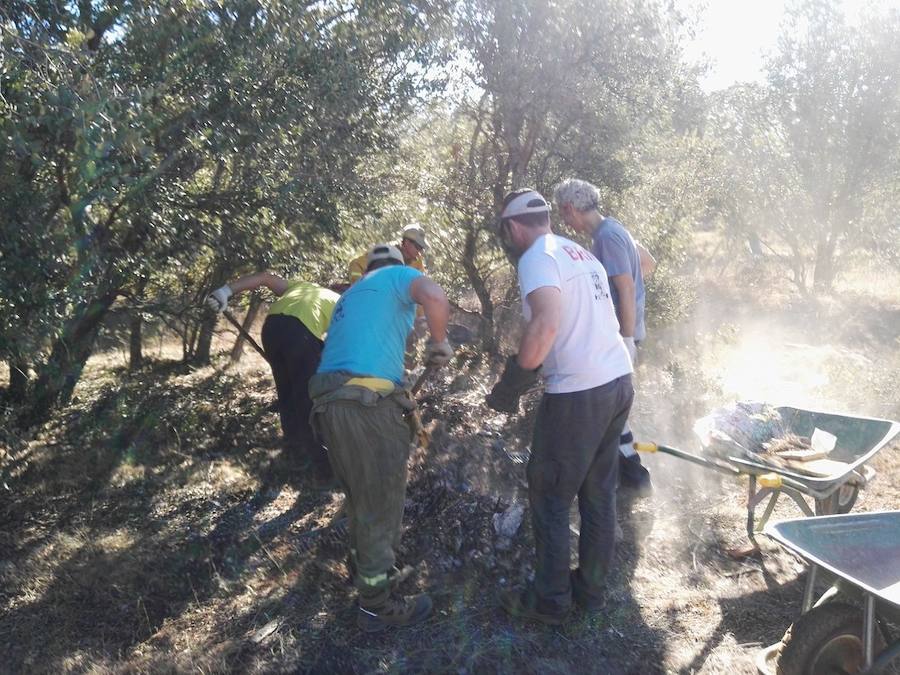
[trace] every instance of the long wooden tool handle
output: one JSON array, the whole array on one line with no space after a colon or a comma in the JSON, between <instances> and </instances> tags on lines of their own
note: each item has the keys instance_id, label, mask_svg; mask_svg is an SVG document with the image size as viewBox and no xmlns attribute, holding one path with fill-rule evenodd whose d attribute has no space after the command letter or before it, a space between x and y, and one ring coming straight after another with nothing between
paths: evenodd
<instances>
[{"instance_id":1,"label":"long wooden tool handle","mask_svg":"<svg viewBox=\"0 0 900 675\"><path fill-rule=\"evenodd\" d=\"M255 349L262 357L268 361L268 357L263 349L228 310L223 310L222 314Z\"/></svg>"},{"instance_id":2,"label":"long wooden tool handle","mask_svg":"<svg viewBox=\"0 0 900 675\"><path fill-rule=\"evenodd\" d=\"M437 370L437 366L431 365L427 365L413 385L410 390L410 395L414 398L425 382L429 378L431 374Z\"/></svg>"}]
</instances>

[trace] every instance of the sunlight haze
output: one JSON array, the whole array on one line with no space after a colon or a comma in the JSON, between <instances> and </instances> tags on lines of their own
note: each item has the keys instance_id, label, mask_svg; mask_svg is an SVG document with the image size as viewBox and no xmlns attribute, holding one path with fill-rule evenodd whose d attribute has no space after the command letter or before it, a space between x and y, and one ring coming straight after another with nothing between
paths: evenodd
<instances>
[{"instance_id":1,"label":"sunlight haze","mask_svg":"<svg viewBox=\"0 0 900 675\"><path fill-rule=\"evenodd\" d=\"M676 6L691 20L696 22L695 38L687 43L686 56L692 63L707 61L710 67L706 76L700 79L701 85L707 92L725 88L737 82L759 81L763 79L764 57L775 48L786 5L785 0L758 0L752 3L736 2L732 0L677 0ZM852 19L866 3L852 0L843 0L844 12ZM891 5L900 7L900 3L893 0L875 5Z\"/></svg>"}]
</instances>

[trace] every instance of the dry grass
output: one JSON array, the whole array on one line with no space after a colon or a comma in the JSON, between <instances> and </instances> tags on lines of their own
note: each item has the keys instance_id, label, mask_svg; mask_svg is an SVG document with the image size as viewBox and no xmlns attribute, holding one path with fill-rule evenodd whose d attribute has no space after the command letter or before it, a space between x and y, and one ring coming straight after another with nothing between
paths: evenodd
<instances>
[{"instance_id":1,"label":"dry grass","mask_svg":"<svg viewBox=\"0 0 900 675\"><path fill-rule=\"evenodd\" d=\"M428 589L435 599L435 616L420 627L379 636L361 636L355 627L342 543L324 540L308 548L301 534L328 524L339 508L339 496L318 493L279 456L277 416L267 409L274 395L264 362L251 352L237 369L188 369L166 360L166 345L159 360L132 376L122 371L121 351L93 358L77 391L77 403L30 439L5 437L2 462L9 487L0 503L0 663L12 672L469 672L752 673L756 650L778 639L799 611L803 565L765 540L763 558L732 561L722 551L744 541L744 485L663 455L648 458L658 491L652 500L621 505L625 540L619 548L607 612L596 618L577 614L561 630L511 622L496 608L494 589L522 580L531 571L531 534L527 522L510 550L497 548L490 517L513 499L523 499L524 468L507 457L524 449L529 425L527 414L508 421L480 405L489 376L484 365L427 385L423 395L425 417L435 429L432 449L413 458L402 558L419 566L404 590ZM707 286L693 324L657 331L644 353L634 425L643 437L688 446L692 419L729 398L754 395L884 417L900 417L893 386L900 364L894 344L899 328L883 312L898 312L898 299L879 291L868 299L849 292L808 306L751 294L727 274ZM899 449L892 446L872 462L880 477L863 491L855 510L900 508ZM780 503L775 517L797 515L791 503Z\"/></svg>"}]
</instances>

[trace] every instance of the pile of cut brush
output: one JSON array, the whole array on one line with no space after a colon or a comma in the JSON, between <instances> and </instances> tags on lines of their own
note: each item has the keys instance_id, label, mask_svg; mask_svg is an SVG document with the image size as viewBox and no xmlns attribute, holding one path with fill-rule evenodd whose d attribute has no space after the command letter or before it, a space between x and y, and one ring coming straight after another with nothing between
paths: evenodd
<instances>
[{"instance_id":1,"label":"pile of cut brush","mask_svg":"<svg viewBox=\"0 0 900 675\"><path fill-rule=\"evenodd\" d=\"M829 474L833 467L824 467L822 462L830 464L832 460L826 459L834 449L837 441L835 436L818 428L808 437L793 433L783 419L777 408L763 402L740 401L733 404L717 409L696 423L695 429L706 452L715 456L727 458L736 456L754 461L758 461L780 468L786 468L811 475Z\"/></svg>"}]
</instances>

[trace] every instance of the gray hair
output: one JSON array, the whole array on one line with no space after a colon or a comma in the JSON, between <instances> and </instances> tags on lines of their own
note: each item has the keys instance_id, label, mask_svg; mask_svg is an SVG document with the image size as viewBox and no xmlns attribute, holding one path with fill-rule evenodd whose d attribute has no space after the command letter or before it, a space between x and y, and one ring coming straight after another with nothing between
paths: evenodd
<instances>
[{"instance_id":1,"label":"gray hair","mask_svg":"<svg viewBox=\"0 0 900 675\"><path fill-rule=\"evenodd\" d=\"M594 209L599 210L600 200L600 194L597 187L583 180L572 178L563 181L554 188L553 198L558 208L566 204L571 204L578 212L585 212Z\"/></svg>"}]
</instances>

